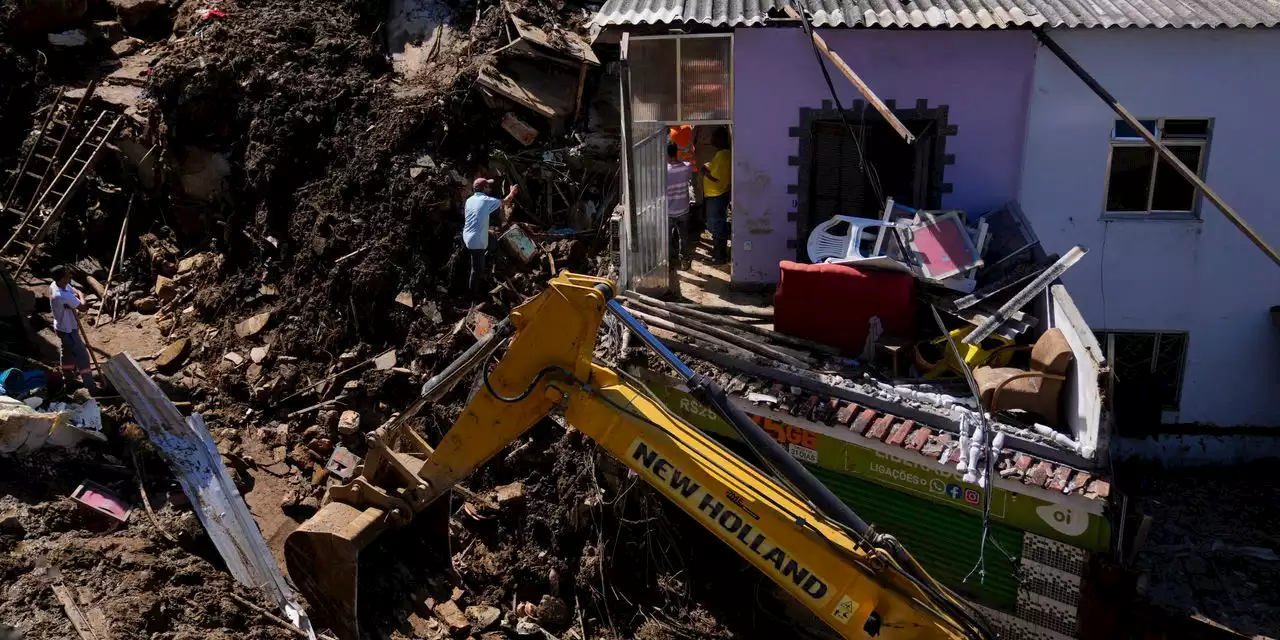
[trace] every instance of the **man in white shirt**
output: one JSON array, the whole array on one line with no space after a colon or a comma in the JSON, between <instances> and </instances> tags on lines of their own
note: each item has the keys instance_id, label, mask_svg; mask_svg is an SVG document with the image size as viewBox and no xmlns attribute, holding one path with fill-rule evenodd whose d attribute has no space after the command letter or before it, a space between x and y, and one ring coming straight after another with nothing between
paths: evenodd
<instances>
[{"instance_id":1,"label":"man in white shirt","mask_svg":"<svg viewBox=\"0 0 1280 640\"><path fill-rule=\"evenodd\" d=\"M72 384L78 376L87 390L94 392L96 388L88 351L79 329L77 318L78 309L84 304L83 296L79 291L70 286L70 272L66 266L57 266L52 273L54 279L50 289L51 307L54 330L60 341L60 358L64 384Z\"/></svg>"},{"instance_id":2,"label":"man in white shirt","mask_svg":"<svg viewBox=\"0 0 1280 640\"><path fill-rule=\"evenodd\" d=\"M669 266L672 271L689 268L693 251L690 236L690 211L692 167L690 163L679 160L679 146L673 141L667 144L667 180L666 184L667 208L670 232L669 249Z\"/></svg>"},{"instance_id":3,"label":"man in white shirt","mask_svg":"<svg viewBox=\"0 0 1280 640\"><path fill-rule=\"evenodd\" d=\"M468 254L470 269L468 283L469 291L473 297L479 296L483 287L489 236L490 217L493 212L511 203L517 193L517 187L512 184L506 197L500 200L487 193L494 183L493 179L477 178L473 181L473 194L466 200L464 213L463 242Z\"/></svg>"}]
</instances>

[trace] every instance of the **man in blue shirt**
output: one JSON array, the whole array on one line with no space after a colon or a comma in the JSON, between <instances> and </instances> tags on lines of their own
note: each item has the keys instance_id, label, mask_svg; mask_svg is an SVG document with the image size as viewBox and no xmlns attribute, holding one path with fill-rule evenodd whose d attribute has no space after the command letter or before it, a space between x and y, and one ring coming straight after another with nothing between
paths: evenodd
<instances>
[{"instance_id":1,"label":"man in blue shirt","mask_svg":"<svg viewBox=\"0 0 1280 640\"><path fill-rule=\"evenodd\" d=\"M463 233L463 242L469 257L470 272L468 282L469 291L474 296L479 296L483 287L489 236L490 215L500 207L510 205L517 193L517 187L512 184L506 197L500 200L487 193L494 183L493 179L477 178L473 181L473 194L466 200Z\"/></svg>"}]
</instances>

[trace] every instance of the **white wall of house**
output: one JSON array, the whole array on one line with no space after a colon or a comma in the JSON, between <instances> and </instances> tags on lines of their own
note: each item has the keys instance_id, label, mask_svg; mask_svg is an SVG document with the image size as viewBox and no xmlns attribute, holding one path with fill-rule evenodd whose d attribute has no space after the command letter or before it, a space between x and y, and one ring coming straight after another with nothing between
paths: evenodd
<instances>
[{"instance_id":1,"label":"white wall of house","mask_svg":"<svg viewBox=\"0 0 1280 640\"><path fill-rule=\"evenodd\" d=\"M1199 220L1107 220L1103 216L1113 113L1047 49L1037 51L1030 99L1020 203L1047 251L1060 253L1079 243L1091 252L1063 278L1081 312L1094 330L1187 332L1186 365L1177 413L1164 416L1166 421L1220 425L1280 426L1280 330L1272 325L1268 308L1280 304L1280 271L1206 200L1200 203ZM1265 239L1280 247L1280 129L1274 117L1280 107L1280 30L1240 30L1101 29L1051 32L1054 38L1140 119L1161 117L1212 118L1212 131L1204 177Z\"/></svg>"}]
</instances>

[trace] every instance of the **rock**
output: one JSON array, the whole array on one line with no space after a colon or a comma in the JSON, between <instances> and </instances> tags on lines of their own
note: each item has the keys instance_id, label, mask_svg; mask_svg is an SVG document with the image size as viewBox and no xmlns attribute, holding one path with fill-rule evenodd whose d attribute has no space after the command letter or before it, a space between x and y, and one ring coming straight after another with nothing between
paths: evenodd
<instances>
[{"instance_id":1,"label":"rock","mask_svg":"<svg viewBox=\"0 0 1280 640\"><path fill-rule=\"evenodd\" d=\"M318 438L308 443L308 448L320 455L326 457L333 451L333 446L331 441L327 438Z\"/></svg>"},{"instance_id":2,"label":"rock","mask_svg":"<svg viewBox=\"0 0 1280 640\"><path fill-rule=\"evenodd\" d=\"M178 269L178 274L185 274L199 269L210 260L210 254L205 253L201 253L183 259L179 262Z\"/></svg>"},{"instance_id":3,"label":"rock","mask_svg":"<svg viewBox=\"0 0 1280 640\"><path fill-rule=\"evenodd\" d=\"M260 364L251 364L246 371L247 378L252 382L258 380L262 376L263 368Z\"/></svg>"},{"instance_id":4,"label":"rock","mask_svg":"<svg viewBox=\"0 0 1280 640\"><path fill-rule=\"evenodd\" d=\"M433 638L437 637L443 633L440 623L432 618L424 618L415 613L411 614L408 620L416 636L424 638Z\"/></svg>"},{"instance_id":5,"label":"rock","mask_svg":"<svg viewBox=\"0 0 1280 640\"><path fill-rule=\"evenodd\" d=\"M172 279L162 275L158 275L153 290L155 296L162 302L166 303L172 300L176 295L176 288Z\"/></svg>"},{"instance_id":6,"label":"rock","mask_svg":"<svg viewBox=\"0 0 1280 640\"><path fill-rule=\"evenodd\" d=\"M571 617L568 606L562 599L549 595L543 595L540 603L536 606L533 617L542 625L555 627L567 625Z\"/></svg>"},{"instance_id":7,"label":"rock","mask_svg":"<svg viewBox=\"0 0 1280 640\"><path fill-rule=\"evenodd\" d=\"M288 458L288 447L281 445L272 448L272 458L275 463L282 463Z\"/></svg>"},{"instance_id":8,"label":"rock","mask_svg":"<svg viewBox=\"0 0 1280 640\"><path fill-rule=\"evenodd\" d=\"M164 336L169 336L172 332L176 325L176 323L174 319L167 317L157 321L157 330Z\"/></svg>"},{"instance_id":9,"label":"rock","mask_svg":"<svg viewBox=\"0 0 1280 640\"><path fill-rule=\"evenodd\" d=\"M250 317L242 321L235 326L235 331L238 336L242 338L252 337L262 331L270 322L273 316L272 312L268 311Z\"/></svg>"},{"instance_id":10,"label":"rock","mask_svg":"<svg viewBox=\"0 0 1280 640\"><path fill-rule=\"evenodd\" d=\"M112 44L111 49L118 57L123 57L131 55L141 48L144 42L135 38L127 37Z\"/></svg>"},{"instance_id":11,"label":"rock","mask_svg":"<svg viewBox=\"0 0 1280 640\"><path fill-rule=\"evenodd\" d=\"M188 354L190 343L187 338L182 338L168 345L156 358L154 362L158 370L166 372L174 369L181 365Z\"/></svg>"},{"instance_id":12,"label":"rock","mask_svg":"<svg viewBox=\"0 0 1280 640\"><path fill-rule=\"evenodd\" d=\"M250 350L250 358L255 364L260 363L267 357L268 351L268 347L256 347Z\"/></svg>"},{"instance_id":13,"label":"rock","mask_svg":"<svg viewBox=\"0 0 1280 640\"><path fill-rule=\"evenodd\" d=\"M339 419L339 413L335 410L325 409L318 412L317 417L318 426L326 430L334 428L336 426Z\"/></svg>"},{"instance_id":14,"label":"rock","mask_svg":"<svg viewBox=\"0 0 1280 640\"><path fill-rule=\"evenodd\" d=\"M154 298L146 297L133 301L133 308L141 314L148 315L155 313L159 307L159 302Z\"/></svg>"},{"instance_id":15,"label":"rock","mask_svg":"<svg viewBox=\"0 0 1280 640\"><path fill-rule=\"evenodd\" d=\"M377 357L373 362L376 370L387 370L393 368L397 362L396 353L393 349L388 351Z\"/></svg>"},{"instance_id":16,"label":"rock","mask_svg":"<svg viewBox=\"0 0 1280 640\"><path fill-rule=\"evenodd\" d=\"M514 482L509 484L499 486L494 489L494 496L499 505L515 504L523 500L523 484L519 482Z\"/></svg>"},{"instance_id":17,"label":"rock","mask_svg":"<svg viewBox=\"0 0 1280 640\"><path fill-rule=\"evenodd\" d=\"M353 366L358 361L359 357L358 353L354 351L349 351L342 353L339 357L339 363L345 367Z\"/></svg>"},{"instance_id":18,"label":"rock","mask_svg":"<svg viewBox=\"0 0 1280 640\"><path fill-rule=\"evenodd\" d=\"M473 624L474 630L482 631L492 626L498 621L501 616L501 611L495 607L484 605L468 606L465 611L466 616Z\"/></svg>"},{"instance_id":19,"label":"rock","mask_svg":"<svg viewBox=\"0 0 1280 640\"><path fill-rule=\"evenodd\" d=\"M453 601L447 601L436 606L434 612L435 616L447 626L453 634L460 636L464 636L468 634L471 628L471 624L468 619Z\"/></svg>"},{"instance_id":20,"label":"rock","mask_svg":"<svg viewBox=\"0 0 1280 640\"><path fill-rule=\"evenodd\" d=\"M5 514L0 516L0 534L5 534L17 537L21 537L25 536L26 532L19 518L16 514Z\"/></svg>"},{"instance_id":21,"label":"rock","mask_svg":"<svg viewBox=\"0 0 1280 640\"><path fill-rule=\"evenodd\" d=\"M411 309L414 307L414 300L411 292L406 291L404 292L400 292L395 298L395 302Z\"/></svg>"},{"instance_id":22,"label":"rock","mask_svg":"<svg viewBox=\"0 0 1280 640\"><path fill-rule=\"evenodd\" d=\"M309 441L320 437L324 435L326 431L325 427L318 425L314 425L305 429L302 435L304 440Z\"/></svg>"},{"instance_id":23,"label":"rock","mask_svg":"<svg viewBox=\"0 0 1280 640\"><path fill-rule=\"evenodd\" d=\"M224 359L229 361L238 366L244 362L244 358L237 353L233 352L229 352L224 355Z\"/></svg>"},{"instance_id":24,"label":"rock","mask_svg":"<svg viewBox=\"0 0 1280 640\"><path fill-rule=\"evenodd\" d=\"M360 380L352 380L345 383L343 387L343 393L346 395L354 395L359 394L363 386Z\"/></svg>"},{"instance_id":25,"label":"rock","mask_svg":"<svg viewBox=\"0 0 1280 640\"><path fill-rule=\"evenodd\" d=\"M142 26L153 17L159 16L161 12L168 9L169 3L165 0L108 0L109 4L116 10L121 24L128 30Z\"/></svg>"},{"instance_id":26,"label":"rock","mask_svg":"<svg viewBox=\"0 0 1280 640\"><path fill-rule=\"evenodd\" d=\"M345 435L353 434L359 431L360 423L360 415L357 411L351 410L346 410L341 415L338 421L338 431Z\"/></svg>"},{"instance_id":27,"label":"rock","mask_svg":"<svg viewBox=\"0 0 1280 640\"><path fill-rule=\"evenodd\" d=\"M438 305L434 302L428 302L423 305L421 310L424 316L432 326L439 325L444 321L443 316L439 310Z\"/></svg>"}]
</instances>

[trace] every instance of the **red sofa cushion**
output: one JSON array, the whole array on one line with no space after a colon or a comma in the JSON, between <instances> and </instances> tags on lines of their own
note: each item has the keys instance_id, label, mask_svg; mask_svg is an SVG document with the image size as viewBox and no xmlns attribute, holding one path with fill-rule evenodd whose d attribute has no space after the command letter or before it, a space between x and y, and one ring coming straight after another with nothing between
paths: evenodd
<instances>
[{"instance_id":1,"label":"red sofa cushion","mask_svg":"<svg viewBox=\"0 0 1280 640\"><path fill-rule=\"evenodd\" d=\"M805 264L781 260L779 281L774 298L775 328L779 332L836 346L847 356L856 357L864 348L871 316L879 316L885 335L904 339L913 339L916 320L915 280L910 274L869 269L861 270L846 265L828 264Z\"/></svg>"}]
</instances>

